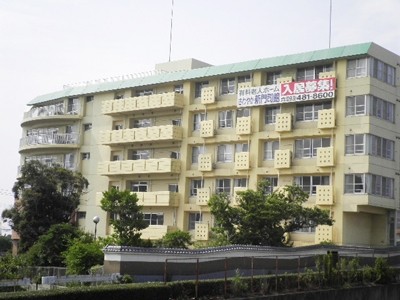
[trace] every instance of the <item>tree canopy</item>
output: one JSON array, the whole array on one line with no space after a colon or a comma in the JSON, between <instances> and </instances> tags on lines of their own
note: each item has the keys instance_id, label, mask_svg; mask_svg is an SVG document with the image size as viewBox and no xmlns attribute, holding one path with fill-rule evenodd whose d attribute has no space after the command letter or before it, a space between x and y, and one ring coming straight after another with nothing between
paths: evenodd
<instances>
[{"instance_id":1,"label":"tree canopy","mask_svg":"<svg viewBox=\"0 0 400 300\"><path fill-rule=\"evenodd\" d=\"M72 241L84 234L76 226L66 223L52 225L50 228L45 234L41 235L32 247L26 253L28 262L32 265L37 266L51 266L64 267L65 265L63 254L72 244Z\"/></svg>"},{"instance_id":2,"label":"tree canopy","mask_svg":"<svg viewBox=\"0 0 400 300\"><path fill-rule=\"evenodd\" d=\"M65 223L71 222L74 214L78 206L80 197L84 190L88 186L88 182L80 173L76 173L59 166L48 166L36 161L29 161L24 164L21 169L21 177L19 177L13 187L13 191L16 199L14 207L9 210L3 211L3 217L8 217L12 219L12 228L20 235L20 250L23 252L30 248L41 235L47 232L50 227L54 224Z\"/></svg>"},{"instance_id":3,"label":"tree canopy","mask_svg":"<svg viewBox=\"0 0 400 300\"><path fill-rule=\"evenodd\" d=\"M222 236L226 239L227 243L234 244L246 244L270 246L281 246L285 245L285 233L293 232L306 226L315 226L325 224L332 225L333 221L329 215L329 212L316 207L305 207L303 204L308 200L308 196L299 186L286 186L282 189L269 193L267 187L268 183L261 182L256 190L249 190L238 193L238 206L232 206L229 197L224 194L217 194L211 197L209 204L210 210L215 219L215 225L214 230L219 238Z\"/></svg>"},{"instance_id":4,"label":"tree canopy","mask_svg":"<svg viewBox=\"0 0 400 300\"><path fill-rule=\"evenodd\" d=\"M110 222L114 230L114 235L118 244L128 246L140 246L142 242L141 239L141 234L140 230L145 229L149 224L143 219L142 207L138 205L138 199L136 194L132 193L128 190L124 191L120 191L114 188L109 191L103 192L103 197L101 200L101 208L112 215Z\"/></svg>"}]
</instances>

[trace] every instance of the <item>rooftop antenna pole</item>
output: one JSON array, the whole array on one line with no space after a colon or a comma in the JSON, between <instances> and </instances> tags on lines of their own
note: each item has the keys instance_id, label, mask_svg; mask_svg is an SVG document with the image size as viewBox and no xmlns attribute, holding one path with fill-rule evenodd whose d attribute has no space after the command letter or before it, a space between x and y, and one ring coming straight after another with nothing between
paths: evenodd
<instances>
[{"instance_id":1,"label":"rooftop antenna pole","mask_svg":"<svg viewBox=\"0 0 400 300\"><path fill-rule=\"evenodd\" d=\"M169 61L168 59L169 63L171 60L172 44L172 37L173 21L173 16L174 4L174 0L172 0L171 10L171 14L170 31L170 35L169 52Z\"/></svg>"},{"instance_id":2,"label":"rooftop antenna pole","mask_svg":"<svg viewBox=\"0 0 400 300\"><path fill-rule=\"evenodd\" d=\"M332 0L330 0L330 5L329 20L329 48L331 48L331 39L332 23Z\"/></svg>"}]
</instances>

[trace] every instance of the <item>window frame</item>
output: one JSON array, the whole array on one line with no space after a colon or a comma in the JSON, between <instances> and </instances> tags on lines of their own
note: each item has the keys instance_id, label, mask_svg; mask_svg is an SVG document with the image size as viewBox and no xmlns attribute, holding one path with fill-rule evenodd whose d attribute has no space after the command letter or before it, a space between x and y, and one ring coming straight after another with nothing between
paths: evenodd
<instances>
[{"instance_id":1,"label":"window frame","mask_svg":"<svg viewBox=\"0 0 400 300\"><path fill-rule=\"evenodd\" d=\"M264 161L273 160L275 159L275 151L278 150L279 150L279 140L272 140L268 141L265 141L264 144L264 150L263 159Z\"/></svg>"}]
</instances>

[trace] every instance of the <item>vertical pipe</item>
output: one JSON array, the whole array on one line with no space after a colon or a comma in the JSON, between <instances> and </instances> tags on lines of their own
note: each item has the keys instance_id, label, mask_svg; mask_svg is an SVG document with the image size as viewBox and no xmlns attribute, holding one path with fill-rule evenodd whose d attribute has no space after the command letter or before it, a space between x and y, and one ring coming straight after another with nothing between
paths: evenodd
<instances>
[{"instance_id":1,"label":"vertical pipe","mask_svg":"<svg viewBox=\"0 0 400 300\"><path fill-rule=\"evenodd\" d=\"M169 259L165 259L164 272L164 284L168 283L167 282L167 260Z\"/></svg>"},{"instance_id":2,"label":"vertical pipe","mask_svg":"<svg viewBox=\"0 0 400 300\"><path fill-rule=\"evenodd\" d=\"M198 291L199 275L199 258L197 258L196 263L196 275L195 290L195 299L198 299Z\"/></svg>"}]
</instances>

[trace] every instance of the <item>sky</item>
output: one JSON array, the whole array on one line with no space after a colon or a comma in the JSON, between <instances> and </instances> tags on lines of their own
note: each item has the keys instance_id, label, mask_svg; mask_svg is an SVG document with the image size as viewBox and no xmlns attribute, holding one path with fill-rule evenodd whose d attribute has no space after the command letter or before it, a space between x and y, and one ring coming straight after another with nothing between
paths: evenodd
<instances>
[{"instance_id":1,"label":"sky","mask_svg":"<svg viewBox=\"0 0 400 300\"><path fill-rule=\"evenodd\" d=\"M219 65L328 48L366 42L374 42L393 52L400 54L400 0L332 0L332 18L330 23L330 0L94 0L0 0L0 93L4 106L0 111L0 135L3 141L1 148L2 160L0 170L0 211L11 206L13 199L11 190L16 178L20 162L18 150L22 131L20 125L28 103L37 96L61 90L63 85L154 70L155 64L180 59L195 58L214 65ZM171 12L173 2L172 40L170 53Z\"/></svg>"}]
</instances>

